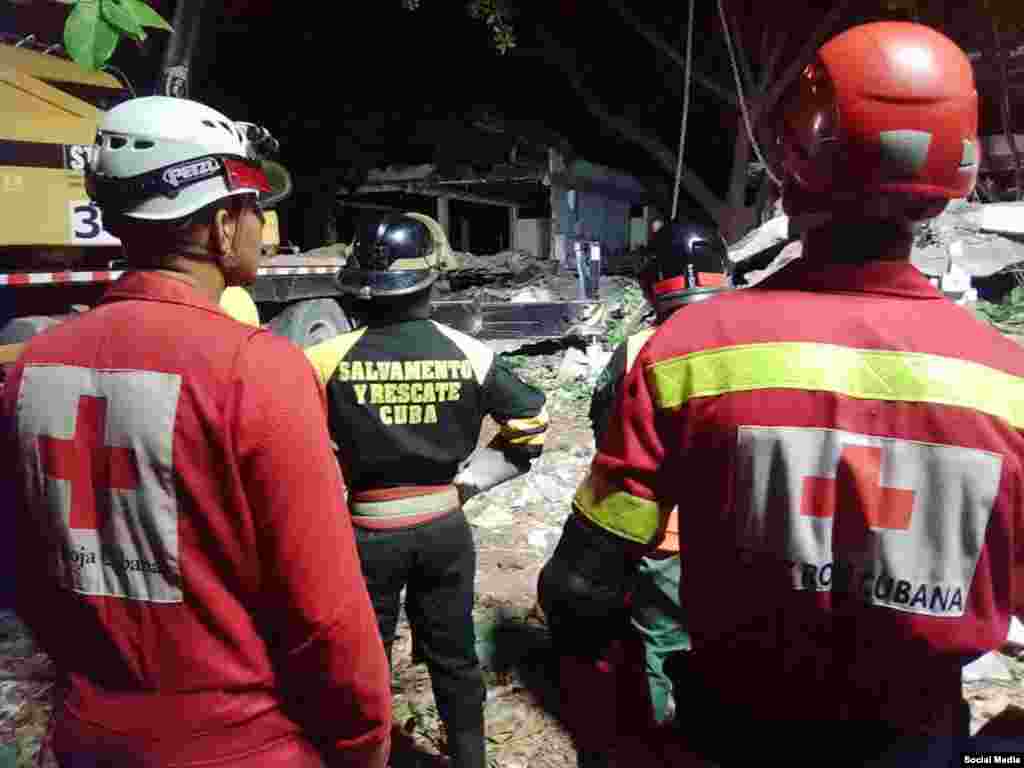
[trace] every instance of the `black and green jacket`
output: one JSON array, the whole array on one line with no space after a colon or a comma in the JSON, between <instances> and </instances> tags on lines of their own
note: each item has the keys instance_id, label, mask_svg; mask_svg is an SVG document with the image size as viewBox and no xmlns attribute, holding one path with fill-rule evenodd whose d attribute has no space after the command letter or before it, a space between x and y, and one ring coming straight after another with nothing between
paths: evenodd
<instances>
[{"instance_id":1,"label":"black and green jacket","mask_svg":"<svg viewBox=\"0 0 1024 768\"><path fill-rule=\"evenodd\" d=\"M348 487L354 491L451 483L463 461L476 449L484 416L491 416L500 426L498 445L511 461L527 463L541 453L548 421L545 394L520 380L493 351L480 341L433 320L411 319L382 326L362 328L310 347L306 351L327 391L329 428L337 447Z\"/></svg>"}]
</instances>

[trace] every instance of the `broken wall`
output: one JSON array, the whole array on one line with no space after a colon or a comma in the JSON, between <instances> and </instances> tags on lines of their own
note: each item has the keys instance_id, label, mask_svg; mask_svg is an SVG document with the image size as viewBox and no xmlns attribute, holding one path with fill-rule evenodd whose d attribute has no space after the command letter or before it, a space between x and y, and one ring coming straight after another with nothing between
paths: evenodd
<instances>
[{"instance_id":1,"label":"broken wall","mask_svg":"<svg viewBox=\"0 0 1024 768\"><path fill-rule=\"evenodd\" d=\"M575 205L570 206L570 190L561 189L553 197L552 214L554 235L564 235L566 240L579 239L600 241L603 254L628 249L630 240L630 203L610 199L597 193L575 190Z\"/></svg>"},{"instance_id":2,"label":"broken wall","mask_svg":"<svg viewBox=\"0 0 1024 768\"><path fill-rule=\"evenodd\" d=\"M547 219L518 219L516 223L516 233L515 248L526 251L540 259L548 259L551 254L551 222Z\"/></svg>"}]
</instances>

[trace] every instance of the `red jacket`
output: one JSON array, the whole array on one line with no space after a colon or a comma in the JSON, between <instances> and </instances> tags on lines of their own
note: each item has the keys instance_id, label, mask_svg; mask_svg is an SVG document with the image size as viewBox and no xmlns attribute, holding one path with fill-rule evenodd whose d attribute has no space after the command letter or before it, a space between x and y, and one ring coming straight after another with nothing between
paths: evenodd
<instances>
[{"instance_id":1,"label":"red jacket","mask_svg":"<svg viewBox=\"0 0 1024 768\"><path fill-rule=\"evenodd\" d=\"M802 259L751 289L730 293L673 315L647 343L623 386L620 413L575 500L577 511L612 533L649 547L672 505L677 503L685 580L680 596L689 618L695 660L726 703L742 707L761 720L883 721L906 733L950 733L960 700L962 664L1004 643L1011 613L1024 607L1022 501L1024 477L1024 350L940 295L911 264L887 262L824 266Z\"/></svg>"},{"instance_id":2,"label":"red jacket","mask_svg":"<svg viewBox=\"0 0 1024 768\"><path fill-rule=\"evenodd\" d=\"M29 341L4 394L2 415L15 472L16 607L71 686L55 735L58 748L90 749L120 765L190 765L222 759L225 765L300 765L315 740L336 763L358 765L390 737L390 675L354 543L342 482L327 434L324 395L300 349L281 337L236 322L182 281L164 275L135 273L118 280L98 307Z\"/></svg>"}]
</instances>

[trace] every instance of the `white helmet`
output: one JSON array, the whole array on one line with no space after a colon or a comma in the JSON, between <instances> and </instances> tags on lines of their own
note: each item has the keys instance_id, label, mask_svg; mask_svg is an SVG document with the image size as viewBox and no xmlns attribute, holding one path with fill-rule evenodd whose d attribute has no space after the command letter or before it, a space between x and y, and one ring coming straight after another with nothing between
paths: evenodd
<instances>
[{"instance_id":1,"label":"white helmet","mask_svg":"<svg viewBox=\"0 0 1024 768\"><path fill-rule=\"evenodd\" d=\"M100 123L86 180L88 194L107 215L116 214L143 220L172 220L184 217L217 200L237 195L268 193L271 187L258 161L250 137L265 142L266 134L250 124L233 122L221 113L195 101L163 96L151 96L127 100L108 111Z\"/></svg>"}]
</instances>

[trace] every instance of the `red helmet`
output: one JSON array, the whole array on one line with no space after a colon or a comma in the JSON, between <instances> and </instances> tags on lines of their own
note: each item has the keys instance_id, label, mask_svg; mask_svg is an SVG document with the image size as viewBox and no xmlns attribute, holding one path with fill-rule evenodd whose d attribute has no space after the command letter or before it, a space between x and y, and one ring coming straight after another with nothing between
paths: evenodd
<instances>
[{"instance_id":1,"label":"red helmet","mask_svg":"<svg viewBox=\"0 0 1024 768\"><path fill-rule=\"evenodd\" d=\"M778 135L784 175L783 208L790 216L813 211L870 208L916 220L937 215L951 199L966 197L974 188L979 168L978 99L970 59L953 41L927 26L905 22L878 22L856 26L830 40L819 50L816 61L806 67L781 108L782 123Z\"/></svg>"}]
</instances>

